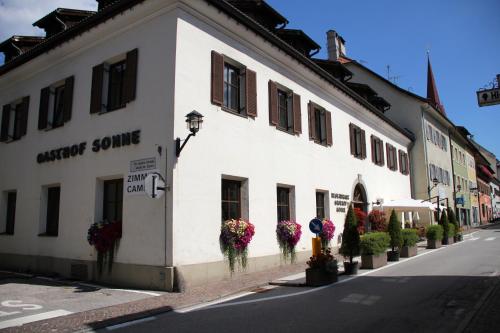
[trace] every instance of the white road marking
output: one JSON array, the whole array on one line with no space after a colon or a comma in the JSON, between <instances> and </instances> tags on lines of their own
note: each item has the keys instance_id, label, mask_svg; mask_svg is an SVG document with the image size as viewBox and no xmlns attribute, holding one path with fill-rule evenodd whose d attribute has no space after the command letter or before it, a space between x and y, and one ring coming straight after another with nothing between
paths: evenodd
<instances>
[{"instance_id":1,"label":"white road marking","mask_svg":"<svg viewBox=\"0 0 500 333\"><path fill-rule=\"evenodd\" d=\"M478 237L476 237L468 239L471 241L475 241L481 238Z\"/></svg>"},{"instance_id":2,"label":"white road marking","mask_svg":"<svg viewBox=\"0 0 500 333\"><path fill-rule=\"evenodd\" d=\"M148 291L136 290L127 289L113 288L109 288L102 286L94 284L86 283L79 282L78 285L80 285L95 288L104 289L114 291L122 291L127 292L144 294L152 296L161 296L161 294L159 293L152 292Z\"/></svg>"},{"instance_id":3,"label":"white road marking","mask_svg":"<svg viewBox=\"0 0 500 333\"><path fill-rule=\"evenodd\" d=\"M201 309L207 307L211 307L220 303L243 297L250 295L255 294L254 292L242 292L227 297L221 298L217 300L212 301L191 306L179 309L174 310L174 312L181 313L185 313Z\"/></svg>"},{"instance_id":4,"label":"white road marking","mask_svg":"<svg viewBox=\"0 0 500 333\"><path fill-rule=\"evenodd\" d=\"M492 241L496 239L496 237L489 237L485 239L483 240L485 241Z\"/></svg>"},{"instance_id":5,"label":"white road marking","mask_svg":"<svg viewBox=\"0 0 500 333\"><path fill-rule=\"evenodd\" d=\"M13 319L0 322L0 329L16 326L21 326L24 324L32 322L37 321L53 318L70 314L73 313L65 310L56 310L23 317Z\"/></svg>"},{"instance_id":6,"label":"white road marking","mask_svg":"<svg viewBox=\"0 0 500 333\"><path fill-rule=\"evenodd\" d=\"M155 320L157 318L154 316L150 316L152 317L148 317L131 321L123 323L110 326L106 327L107 330L114 330L125 327L130 326L144 322Z\"/></svg>"}]
</instances>

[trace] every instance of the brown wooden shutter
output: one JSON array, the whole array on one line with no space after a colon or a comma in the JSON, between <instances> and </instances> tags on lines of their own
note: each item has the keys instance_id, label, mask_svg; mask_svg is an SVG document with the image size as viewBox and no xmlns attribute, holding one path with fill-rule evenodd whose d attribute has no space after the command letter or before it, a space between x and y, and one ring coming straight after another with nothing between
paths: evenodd
<instances>
[{"instance_id":1,"label":"brown wooden shutter","mask_svg":"<svg viewBox=\"0 0 500 333\"><path fill-rule=\"evenodd\" d=\"M314 104L310 101L309 100L308 107L308 119L309 135L309 139L311 140L315 140L316 135L315 131L316 129L315 125Z\"/></svg>"},{"instance_id":2,"label":"brown wooden shutter","mask_svg":"<svg viewBox=\"0 0 500 333\"><path fill-rule=\"evenodd\" d=\"M102 98L103 82L104 66L105 65L101 64L93 67L92 80L91 96L90 113L97 113L101 112L102 106Z\"/></svg>"},{"instance_id":3,"label":"brown wooden shutter","mask_svg":"<svg viewBox=\"0 0 500 333\"><path fill-rule=\"evenodd\" d=\"M327 143L328 146L330 146L333 144L332 127L332 121L331 112L325 110L326 133Z\"/></svg>"},{"instance_id":4,"label":"brown wooden shutter","mask_svg":"<svg viewBox=\"0 0 500 333\"><path fill-rule=\"evenodd\" d=\"M364 130L360 130L361 132L361 150L362 148L361 154L361 158L364 159L366 158L366 145L365 132Z\"/></svg>"},{"instance_id":5,"label":"brown wooden shutter","mask_svg":"<svg viewBox=\"0 0 500 333\"><path fill-rule=\"evenodd\" d=\"M41 90L40 97L39 114L38 125L38 129L41 130L45 129L47 127L48 117L48 113L50 94L50 87L46 87L42 89Z\"/></svg>"},{"instance_id":6,"label":"brown wooden shutter","mask_svg":"<svg viewBox=\"0 0 500 333\"><path fill-rule=\"evenodd\" d=\"M253 117L257 117L257 99L256 72L252 71L253 70L246 69L246 73L245 77L246 81L246 107L247 115Z\"/></svg>"},{"instance_id":7,"label":"brown wooden shutter","mask_svg":"<svg viewBox=\"0 0 500 333\"><path fill-rule=\"evenodd\" d=\"M378 146L380 159L381 159L379 165L384 166L385 162L384 153L384 145L382 140L378 140L377 145Z\"/></svg>"},{"instance_id":8,"label":"brown wooden shutter","mask_svg":"<svg viewBox=\"0 0 500 333\"><path fill-rule=\"evenodd\" d=\"M400 150L398 152L399 166L399 170L401 173L405 173L403 171L403 158L402 153L404 153Z\"/></svg>"},{"instance_id":9,"label":"brown wooden shutter","mask_svg":"<svg viewBox=\"0 0 500 333\"><path fill-rule=\"evenodd\" d=\"M371 152L372 162L376 164L377 164L375 150L376 152L376 140L374 136L372 135L370 136L371 140Z\"/></svg>"},{"instance_id":10,"label":"brown wooden shutter","mask_svg":"<svg viewBox=\"0 0 500 333\"><path fill-rule=\"evenodd\" d=\"M137 48L130 51L126 53L126 65L124 85L124 102L127 103L131 101L135 100L136 94L137 69L138 65L138 50Z\"/></svg>"},{"instance_id":11,"label":"brown wooden shutter","mask_svg":"<svg viewBox=\"0 0 500 333\"><path fill-rule=\"evenodd\" d=\"M406 173L404 174L408 175L410 174L409 163L409 154L405 153L406 159L405 158L406 166Z\"/></svg>"},{"instance_id":12,"label":"brown wooden shutter","mask_svg":"<svg viewBox=\"0 0 500 333\"><path fill-rule=\"evenodd\" d=\"M355 156L356 155L355 138L355 127L353 124L349 124L349 128L350 142L351 155Z\"/></svg>"},{"instance_id":13,"label":"brown wooden shutter","mask_svg":"<svg viewBox=\"0 0 500 333\"><path fill-rule=\"evenodd\" d=\"M224 63L224 59L222 55L212 50L211 57L211 100L212 104L222 106L224 101L223 100L223 88L224 80L223 82Z\"/></svg>"},{"instance_id":14,"label":"brown wooden shutter","mask_svg":"<svg viewBox=\"0 0 500 333\"><path fill-rule=\"evenodd\" d=\"M301 100L300 95L293 93L292 100L293 121L293 127L294 133L299 134L302 132L301 121Z\"/></svg>"},{"instance_id":15,"label":"brown wooden shutter","mask_svg":"<svg viewBox=\"0 0 500 333\"><path fill-rule=\"evenodd\" d=\"M7 104L3 106L2 111L2 119L0 135L0 142L4 142L8 140L9 124L10 120L11 106L10 104Z\"/></svg>"},{"instance_id":16,"label":"brown wooden shutter","mask_svg":"<svg viewBox=\"0 0 500 333\"><path fill-rule=\"evenodd\" d=\"M276 83L270 80L269 83L269 115L270 123L273 125L277 126L279 121L278 108L278 94L277 87Z\"/></svg>"},{"instance_id":17,"label":"brown wooden shutter","mask_svg":"<svg viewBox=\"0 0 500 333\"><path fill-rule=\"evenodd\" d=\"M28 122L28 118L29 104L30 98L31 97L27 96L22 99L22 104L20 112L21 112L21 131L20 136L26 135L27 131Z\"/></svg>"},{"instance_id":18,"label":"brown wooden shutter","mask_svg":"<svg viewBox=\"0 0 500 333\"><path fill-rule=\"evenodd\" d=\"M387 161L387 165L389 169L392 169L391 163L391 159L390 157L391 151L389 143L386 143L386 147Z\"/></svg>"},{"instance_id":19,"label":"brown wooden shutter","mask_svg":"<svg viewBox=\"0 0 500 333\"><path fill-rule=\"evenodd\" d=\"M74 82L74 76L73 76L66 78L65 83L64 94L63 115L63 121L66 122L70 120L71 119L72 111L73 98Z\"/></svg>"}]
</instances>

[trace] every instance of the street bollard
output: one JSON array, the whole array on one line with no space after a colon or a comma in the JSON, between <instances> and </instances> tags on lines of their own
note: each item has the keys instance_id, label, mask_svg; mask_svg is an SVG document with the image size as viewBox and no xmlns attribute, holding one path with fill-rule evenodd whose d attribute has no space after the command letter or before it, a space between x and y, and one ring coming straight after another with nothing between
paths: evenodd
<instances>
[{"instance_id":1,"label":"street bollard","mask_svg":"<svg viewBox=\"0 0 500 333\"><path fill-rule=\"evenodd\" d=\"M321 238L318 236L314 237L316 238L312 238L312 256L318 256L321 252Z\"/></svg>"}]
</instances>

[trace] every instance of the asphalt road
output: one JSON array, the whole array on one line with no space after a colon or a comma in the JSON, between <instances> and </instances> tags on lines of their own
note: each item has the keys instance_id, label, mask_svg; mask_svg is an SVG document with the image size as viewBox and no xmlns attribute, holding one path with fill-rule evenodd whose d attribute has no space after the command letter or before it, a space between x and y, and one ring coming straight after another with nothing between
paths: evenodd
<instances>
[{"instance_id":1,"label":"asphalt road","mask_svg":"<svg viewBox=\"0 0 500 333\"><path fill-rule=\"evenodd\" d=\"M0 271L0 330L4 328L19 326L26 323L63 316L74 313L152 297L163 294L159 292L150 292L137 290L117 289L109 288L87 284L33 276Z\"/></svg>"},{"instance_id":2,"label":"asphalt road","mask_svg":"<svg viewBox=\"0 0 500 333\"><path fill-rule=\"evenodd\" d=\"M464 329L499 279L500 271L500 228L478 231L462 242L420 255L411 259L354 278L344 277L341 282L322 288L304 288L282 287L217 304L184 312L175 311L103 329L99 332L308 332L459 332Z\"/></svg>"}]
</instances>

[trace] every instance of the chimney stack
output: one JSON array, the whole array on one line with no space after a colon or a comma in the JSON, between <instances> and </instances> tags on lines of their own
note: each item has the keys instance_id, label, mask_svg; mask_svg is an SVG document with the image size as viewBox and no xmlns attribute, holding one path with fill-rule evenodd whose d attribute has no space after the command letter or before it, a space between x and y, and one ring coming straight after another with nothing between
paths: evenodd
<instances>
[{"instance_id":1,"label":"chimney stack","mask_svg":"<svg viewBox=\"0 0 500 333\"><path fill-rule=\"evenodd\" d=\"M327 42L328 56L328 60L335 61L337 61L339 57L346 56L345 42L343 38L334 30L331 30L327 31Z\"/></svg>"}]
</instances>

